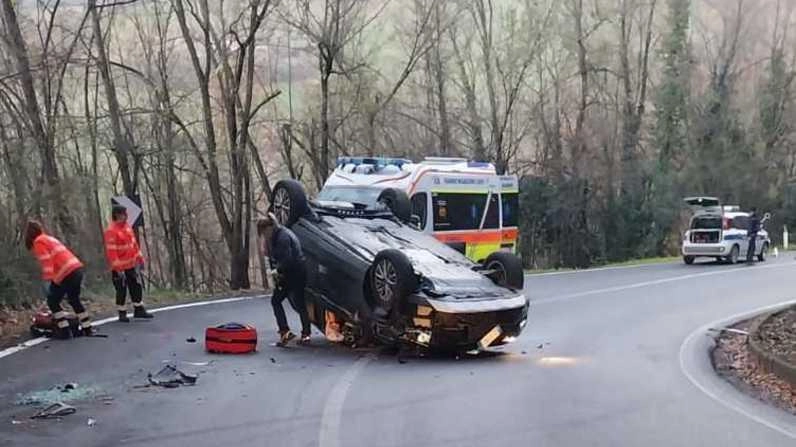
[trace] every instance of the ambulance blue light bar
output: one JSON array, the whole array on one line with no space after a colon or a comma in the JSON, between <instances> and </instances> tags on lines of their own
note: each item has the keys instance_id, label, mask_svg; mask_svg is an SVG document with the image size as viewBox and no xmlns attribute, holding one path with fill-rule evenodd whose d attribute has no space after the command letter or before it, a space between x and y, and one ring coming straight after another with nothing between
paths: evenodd
<instances>
[{"instance_id":1,"label":"ambulance blue light bar","mask_svg":"<svg viewBox=\"0 0 796 447\"><path fill-rule=\"evenodd\" d=\"M356 166L363 165L372 165L377 168L392 165L396 166L400 168L405 164L409 164L413 162L407 159L379 157L338 157L337 162L337 167L340 168L347 165L352 164Z\"/></svg>"}]
</instances>

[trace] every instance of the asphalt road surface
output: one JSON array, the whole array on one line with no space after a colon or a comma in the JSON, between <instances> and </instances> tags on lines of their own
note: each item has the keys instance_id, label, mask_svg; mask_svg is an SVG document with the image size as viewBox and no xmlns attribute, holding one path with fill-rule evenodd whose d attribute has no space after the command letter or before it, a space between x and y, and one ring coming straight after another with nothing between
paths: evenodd
<instances>
[{"instance_id":1,"label":"asphalt road surface","mask_svg":"<svg viewBox=\"0 0 796 447\"><path fill-rule=\"evenodd\" d=\"M734 408L688 378L693 374L706 374L704 365L688 365L706 359L699 353L684 352L684 343L699 327L735 314L796 298L796 263L789 253L769 262L748 266L670 264L528 277L526 294L532 299L530 323L518 341L498 354L459 358L416 358L400 364L395 357L375 351L357 351L325 343L317 333L314 346L282 349L269 345L275 337L275 327L268 300L258 299L162 312L152 322L110 323L101 328L110 337L43 343L0 360L0 446L214 446L224 445L352 447L391 446L745 446L796 446L796 418L777 413L777 424L768 424L764 405ZM32 412L30 408L13 404L19 395L68 382L89 386L113 396L113 402L75 402L78 412L59 421L12 424ZM249 322L258 326L261 342L258 353L247 356L220 356L203 353L203 327L225 321ZM185 370L201 373L196 387L172 389L134 389L165 361L214 362L204 367L182 363ZM89 416L97 421L93 428L86 425ZM200 343L186 343L188 336L198 338Z\"/></svg>"}]
</instances>

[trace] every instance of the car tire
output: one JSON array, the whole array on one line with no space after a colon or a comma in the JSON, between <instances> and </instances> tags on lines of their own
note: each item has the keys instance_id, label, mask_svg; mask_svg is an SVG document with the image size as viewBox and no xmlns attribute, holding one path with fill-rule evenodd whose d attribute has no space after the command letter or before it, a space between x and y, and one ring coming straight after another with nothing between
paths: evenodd
<instances>
[{"instance_id":1,"label":"car tire","mask_svg":"<svg viewBox=\"0 0 796 447\"><path fill-rule=\"evenodd\" d=\"M683 260L685 264L690 265L691 265L694 263L695 259L695 257L693 256L683 256Z\"/></svg>"},{"instance_id":2,"label":"car tire","mask_svg":"<svg viewBox=\"0 0 796 447\"><path fill-rule=\"evenodd\" d=\"M409 223L411 219L412 209L411 201L406 193L401 190L393 188L386 188L379 195L377 201L382 203L391 211L394 216L404 223Z\"/></svg>"},{"instance_id":3,"label":"car tire","mask_svg":"<svg viewBox=\"0 0 796 447\"><path fill-rule=\"evenodd\" d=\"M521 259L512 253L502 251L498 251L489 255L483 265L486 270L493 270L497 272L492 279L497 284L503 287L518 290L524 289L524 272Z\"/></svg>"},{"instance_id":4,"label":"car tire","mask_svg":"<svg viewBox=\"0 0 796 447\"><path fill-rule=\"evenodd\" d=\"M764 243L761 249L760 253L757 257L759 262L765 262L767 253L769 248L769 244L768 243Z\"/></svg>"},{"instance_id":5,"label":"car tire","mask_svg":"<svg viewBox=\"0 0 796 447\"><path fill-rule=\"evenodd\" d=\"M301 183L292 179L280 180L275 186L272 192L269 212L273 212L276 217L279 224L288 227L292 226L298 219L306 215L309 210L307 195Z\"/></svg>"},{"instance_id":6,"label":"car tire","mask_svg":"<svg viewBox=\"0 0 796 447\"><path fill-rule=\"evenodd\" d=\"M730 254L727 258L727 262L732 265L733 264L737 264L740 254L740 248L737 244L732 246Z\"/></svg>"},{"instance_id":7,"label":"car tire","mask_svg":"<svg viewBox=\"0 0 796 447\"><path fill-rule=\"evenodd\" d=\"M408 296L418 288L419 283L410 260L402 251L395 249L387 249L379 252L373 261L369 276L370 282L371 302L375 310L381 310L377 312L386 316L392 314L394 309L398 309Z\"/></svg>"}]
</instances>

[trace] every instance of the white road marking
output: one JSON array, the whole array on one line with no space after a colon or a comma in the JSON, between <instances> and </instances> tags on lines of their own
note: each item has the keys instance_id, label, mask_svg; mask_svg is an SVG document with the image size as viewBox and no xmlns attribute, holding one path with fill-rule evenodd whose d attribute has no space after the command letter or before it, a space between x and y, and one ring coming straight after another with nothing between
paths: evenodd
<instances>
[{"instance_id":1,"label":"white road marking","mask_svg":"<svg viewBox=\"0 0 796 447\"><path fill-rule=\"evenodd\" d=\"M602 267L578 269L558 271L551 272L537 273L530 272L525 275L527 277L554 276L573 274L597 272L616 270L636 269L637 268L652 267L675 264L675 261L664 261L664 262L645 264L628 265L620 266Z\"/></svg>"},{"instance_id":2,"label":"white road marking","mask_svg":"<svg viewBox=\"0 0 796 447\"><path fill-rule=\"evenodd\" d=\"M265 295L257 295L255 296L244 296L215 300L200 301L163 307L149 310L150 313L157 313L172 310L187 308L217 304L222 304L258 298L261 298ZM0 351L0 359L45 342L50 338L43 337L39 337ZM92 322L92 326L98 326L117 321L118 317L112 317Z\"/></svg>"},{"instance_id":3,"label":"white road marking","mask_svg":"<svg viewBox=\"0 0 796 447\"><path fill-rule=\"evenodd\" d=\"M376 353L370 353L362 357L352 364L341 378L334 385L327 399L323 409L320 426L319 439L319 447L339 447L341 444L339 436L342 416L343 407L349 390L353 382L366 365L376 358Z\"/></svg>"},{"instance_id":4,"label":"white road marking","mask_svg":"<svg viewBox=\"0 0 796 447\"><path fill-rule=\"evenodd\" d=\"M662 284L696 278L740 272L751 272L763 269L790 267L794 267L794 264L786 263L752 267L746 266L737 268L717 270L665 278L599 289L591 290L570 294L535 300L531 300L531 304L535 305L561 301L588 296L622 291Z\"/></svg>"},{"instance_id":5,"label":"white road marking","mask_svg":"<svg viewBox=\"0 0 796 447\"><path fill-rule=\"evenodd\" d=\"M710 383L709 380L701 380L697 378L696 368L686 360L687 353L691 351L698 338L706 336L711 328L730 326L736 322L741 321L762 313L769 312L795 304L796 300L792 300L741 313L705 325L692 332L683 342L679 351L679 362L681 371L692 384L702 392L717 402L766 427L796 440L796 428L790 425L766 418L758 414L753 414L751 409L744 408L744 400L754 400L736 390L733 386L716 375L712 379L720 380L725 389L731 389L736 395L726 398L721 395L723 390ZM785 415L781 410L770 408L773 413ZM768 409L767 404L755 401L753 403ZM707 349L704 353L704 361L709 362Z\"/></svg>"}]
</instances>

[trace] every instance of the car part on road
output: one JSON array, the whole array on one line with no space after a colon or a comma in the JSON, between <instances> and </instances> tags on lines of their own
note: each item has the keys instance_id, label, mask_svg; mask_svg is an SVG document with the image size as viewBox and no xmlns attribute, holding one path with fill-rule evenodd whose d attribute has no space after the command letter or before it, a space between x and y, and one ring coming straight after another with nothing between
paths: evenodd
<instances>
[{"instance_id":1,"label":"car part on road","mask_svg":"<svg viewBox=\"0 0 796 447\"><path fill-rule=\"evenodd\" d=\"M394 188L386 188L379 195L377 201L384 204L393 214L397 218L402 222L406 224L410 223L412 212L412 205L409 198L405 192Z\"/></svg>"},{"instance_id":2,"label":"car part on road","mask_svg":"<svg viewBox=\"0 0 796 447\"><path fill-rule=\"evenodd\" d=\"M206 351L214 353L239 354L250 353L256 351L257 343L257 333L255 328L251 326L233 322L206 328L205 341Z\"/></svg>"},{"instance_id":3,"label":"car part on road","mask_svg":"<svg viewBox=\"0 0 796 447\"><path fill-rule=\"evenodd\" d=\"M189 343L196 343L197 340L194 337L190 337L186 339L186 342Z\"/></svg>"},{"instance_id":4,"label":"car part on road","mask_svg":"<svg viewBox=\"0 0 796 447\"><path fill-rule=\"evenodd\" d=\"M55 419L59 418L76 413L76 408L72 406L65 404L61 402L56 402L52 404L39 411L35 414L30 417L32 419Z\"/></svg>"},{"instance_id":5,"label":"car part on road","mask_svg":"<svg viewBox=\"0 0 796 447\"><path fill-rule=\"evenodd\" d=\"M495 271L493 275L488 275L500 286L516 290L522 290L524 287L524 272L521 259L512 253L503 251L499 251L489 255L484 263L484 268L488 271Z\"/></svg>"},{"instance_id":6,"label":"car part on road","mask_svg":"<svg viewBox=\"0 0 796 447\"><path fill-rule=\"evenodd\" d=\"M166 388L176 388L182 385L186 385L190 386L195 385L198 378L196 375L190 375L183 372L178 369L173 365L166 365L157 373L153 375L149 372L148 379L150 385L163 387Z\"/></svg>"}]
</instances>

